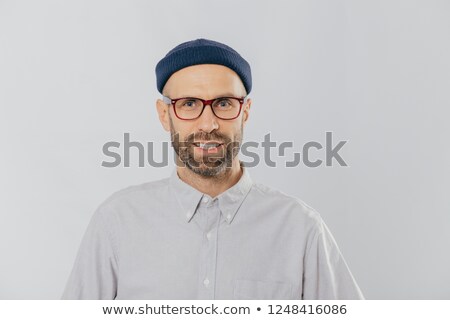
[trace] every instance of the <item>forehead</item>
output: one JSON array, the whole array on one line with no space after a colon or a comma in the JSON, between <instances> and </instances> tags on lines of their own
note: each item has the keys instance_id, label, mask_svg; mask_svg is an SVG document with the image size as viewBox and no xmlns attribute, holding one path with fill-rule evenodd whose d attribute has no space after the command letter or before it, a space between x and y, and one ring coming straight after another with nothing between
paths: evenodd
<instances>
[{"instance_id":1,"label":"forehead","mask_svg":"<svg viewBox=\"0 0 450 320\"><path fill-rule=\"evenodd\" d=\"M193 96L208 99L222 95L245 96L245 88L239 76L231 69L222 65L208 64L203 64L186 67L180 70L171 75L164 88L164 93L172 98L187 96Z\"/></svg>"}]
</instances>

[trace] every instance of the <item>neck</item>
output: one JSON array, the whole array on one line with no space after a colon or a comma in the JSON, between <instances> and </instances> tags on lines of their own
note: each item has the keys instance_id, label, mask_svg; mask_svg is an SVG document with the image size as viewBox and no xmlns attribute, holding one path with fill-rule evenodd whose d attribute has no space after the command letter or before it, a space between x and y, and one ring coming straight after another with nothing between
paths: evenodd
<instances>
[{"instance_id":1,"label":"neck","mask_svg":"<svg viewBox=\"0 0 450 320\"><path fill-rule=\"evenodd\" d=\"M180 179L191 186L203 193L207 194L213 198L230 188L238 182L241 177L243 173L238 157L236 156L233 160L232 167L219 176L215 177L204 177L191 171L188 167L177 167L177 172Z\"/></svg>"}]
</instances>

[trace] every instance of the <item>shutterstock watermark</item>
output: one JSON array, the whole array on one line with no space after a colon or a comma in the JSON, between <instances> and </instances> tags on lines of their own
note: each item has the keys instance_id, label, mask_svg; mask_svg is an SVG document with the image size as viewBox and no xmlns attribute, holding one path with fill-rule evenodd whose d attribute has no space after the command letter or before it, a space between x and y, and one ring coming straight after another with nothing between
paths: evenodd
<instances>
[{"instance_id":1,"label":"shutterstock watermark","mask_svg":"<svg viewBox=\"0 0 450 320\"><path fill-rule=\"evenodd\" d=\"M252 141L245 141L240 145L236 142L231 142L221 146L223 152L212 152L212 154L207 156L208 161L225 161L225 158L240 152L244 159L239 158L245 167L255 167L263 163L269 167L297 167L301 165L311 168L322 166L330 167L335 166L347 167L348 165L339 152L340 152L348 140L333 141L333 132L326 131L324 141L309 141L305 143L299 148L295 147L293 141L288 141L276 142L271 140L271 133L266 133L262 142ZM155 147L155 143L150 141L145 143L131 140L130 133L124 133L122 142L114 141L109 141L104 144L102 148L103 155L109 159L102 161L102 167L111 168L122 166L129 167L136 161L131 161L131 155L136 155L137 151L138 161L138 167L152 166L153 167L165 167L169 165L169 152L175 153L172 147L172 142L160 142L160 147ZM195 147L192 142L182 142L178 141L179 153L174 155L174 159L180 154L189 154L189 150ZM245 161L247 157L251 161Z\"/></svg>"}]
</instances>

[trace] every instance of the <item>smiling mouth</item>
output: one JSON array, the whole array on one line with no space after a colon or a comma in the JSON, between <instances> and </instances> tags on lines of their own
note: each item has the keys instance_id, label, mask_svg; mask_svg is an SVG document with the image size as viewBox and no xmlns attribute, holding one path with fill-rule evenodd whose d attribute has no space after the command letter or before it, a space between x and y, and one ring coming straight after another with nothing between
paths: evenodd
<instances>
[{"instance_id":1,"label":"smiling mouth","mask_svg":"<svg viewBox=\"0 0 450 320\"><path fill-rule=\"evenodd\" d=\"M193 143L194 146L207 150L209 149L221 147L222 143L210 142L206 143L202 143L198 142L200 143Z\"/></svg>"}]
</instances>

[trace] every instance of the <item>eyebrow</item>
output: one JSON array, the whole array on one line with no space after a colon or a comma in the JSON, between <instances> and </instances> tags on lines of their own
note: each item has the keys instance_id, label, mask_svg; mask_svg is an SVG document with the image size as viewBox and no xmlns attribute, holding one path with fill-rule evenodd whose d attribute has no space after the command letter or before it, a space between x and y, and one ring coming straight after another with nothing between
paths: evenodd
<instances>
[{"instance_id":1,"label":"eyebrow","mask_svg":"<svg viewBox=\"0 0 450 320\"><path fill-rule=\"evenodd\" d=\"M226 93L220 94L215 96L213 99L224 97L241 97L240 95L236 95L228 92ZM184 95L183 97L199 98L199 96L193 95Z\"/></svg>"},{"instance_id":2,"label":"eyebrow","mask_svg":"<svg viewBox=\"0 0 450 320\"><path fill-rule=\"evenodd\" d=\"M220 97L228 97L226 96L235 97L240 95L236 95L231 93L225 93L217 96Z\"/></svg>"}]
</instances>

